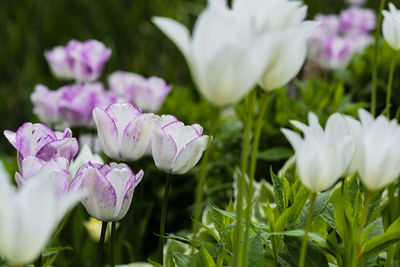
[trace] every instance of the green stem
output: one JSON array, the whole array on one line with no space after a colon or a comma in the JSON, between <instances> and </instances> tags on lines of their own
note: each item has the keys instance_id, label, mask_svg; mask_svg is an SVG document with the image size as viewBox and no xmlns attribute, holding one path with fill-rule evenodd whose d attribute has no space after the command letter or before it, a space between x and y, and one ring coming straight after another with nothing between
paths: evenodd
<instances>
[{"instance_id":1,"label":"green stem","mask_svg":"<svg viewBox=\"0 0 400 267\"><path fill-rule=\"evenodd\" d=\"M381 0L379 9L378 14L378 23L377 28L375 34L374 53L372 75L372 82L371 103L371 112L372 116L375 116L376 112L376 108L377 88L377 73L378 65L377 67L378 61L378 54L379 40L382 22L382 11L385 5L386 1L387 0Z\"/></svg>"},{"instance_id":2,"label":"green stem","mask_svg":"<svg viewBox=\"0 0 400 267\"><path fill-rule=\"evenodd\" d=\"M115 252L116 234L116 221L113 221L111 225L111 234L110 238L111 244L110 263L110 267L115 267Z\"/></svg>"},{"instance_id":3,"label":"green stem","mask_svg":"<svg viewBox=\"0 0 400 267\"><path fill-rule=\"evenodd\" d=\"M250 145L250 135L252 127L253 109L254 99L253 94L256 94L255 90L253 90L246 99L247 109L247 115L244 120L244 134L242 143L241 164L241 175L238 177L237 184L236 209L237 218L235 236L234 234L233 266L240 266L242 262L241 260L243 251L240 246L242 235L243 199L243 195L245 188L245 183L246 175L248 164L249 151ZM247 203L248 205L251 203Z\"/></svg>"},{"instance_id":4,"label":"green stem","mask_svg":"<svg viewBox=\"0 0 400 267\"><path fill-rule=\"evenodd\" d=\"M386 106L387 118L390 119L390 115L391 97L392 87L394 71L395 70L396 58L397 52L396 54L396 50L393 56L391 63L390 70L387 87Z\"/></svg>"},{"instance_id":5,"label":"green stem","mask_svg":"<svg viewBox=\"0 0 400 267\"><path fill-rule=\"evenodd\" d=\"M40 254L40 255L37 259L34 264L34 267L41 267L42 265L42 254Z\"/></svg>"},{"instance_id":6,"label":"green stem","mask_svg":"<svg viewBox=\"0 0 400 267\"><path fill-rule=\"evenodd\" d=\"M264 117L266 110L269 97L269 92L265 91L263 95L259 113L257 118L255 131L251 151L250 163L249 176L249 184L247 196L247 204L245 228L244 245L244 251L243 255L242 266L246 266L247 262L248 248L251 217L252 215L252 198L254 189L253 185L255 177L256 168L259 143L263 127Z\"/></svg>"},{"instance_id":7,"label":"green stem","mask_svg":"<svg viewBox=\"0 0 400 267\"><path fill-rule=\"evenodd\" d=\"M394 245L390 248L388 252L386 261L384 267L392 267L392 264L393 258L397 248L397 244Z\"/></svg>"},{"instance_id":8,"label":"green stem","mask_svg":"<svg viewBox=\"0 0 400 267\"><path fill-rule=\"evenodd\" d=\"M108 222L104 222L103 220L102 224L101 233L98 248L98 267L103 267L104 265L104 246L106 231Z\"/></svg>"},{"instance_id":9,"label":"green stem","mask_svg":"<svg viewBox=\"0 0 400 267\"><path fill-rule=\"evenodd\" d=\"M160 233L158 250L159 254L159 260L162 265L163 265L163 251L164 243L165 229L165 225L167 212L168 200L170 184L171 176L172 175L168 174L166 176L166 183L165 188L162 205L162 209L160 225Z\"/></svg>"},{"instance_id":10,"label":"green stem","mask_svg":"<svg viewBox=\"0 0 400 267\"><path fill-rule=\"evenodd\" d=\"M299 267L304 267L307 248L308 232L311 225L314 207L317 194L318 193L313 192L309 210L308 214L304 231L304 237L303 237L301 249L299 261Z\"/></svg>"}]
</instances>

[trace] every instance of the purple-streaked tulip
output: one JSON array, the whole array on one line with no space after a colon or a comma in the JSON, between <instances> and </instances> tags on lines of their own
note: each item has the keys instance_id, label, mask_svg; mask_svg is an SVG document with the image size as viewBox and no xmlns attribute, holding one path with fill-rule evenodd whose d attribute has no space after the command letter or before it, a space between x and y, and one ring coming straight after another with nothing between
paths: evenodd
<instances>
[{"instance_id":1,"label":"purple-streaked tulip","mask_svg":"<svg viewBox=\"0 0 400 267\"><path fill-rule=\"evenodd\" d=\"M70 186L70 190L84 190L88 195L80 200L90 215L95 218L102 221L117 221L121 219L126 215L131 203L134 190L143 177L143 171L141 170L135 175L129 167L125 164L119 164L113 163L103 165L89 162L81 167L75 177L72 181Z\"/></svg>"},{"instance_id":2,"label":"purple-streaked tulip","mask_svg":"<svg viewBox=\"0 0 400 267\"><path fill-rule=\"evenodd\" d=\"M44 161L36 157L28 156L22 161L21 168L21 173L16 172L15 178L18 188L22 188L25 183L31 178L36 176L40 171L45 170L49 173L48 178L54 186L55 191L59 194L64 193L68 191L69 179L69 174L68 170L69 162L66 158L55 158L48 161Z\"/></svg>"},{"instance_id":3,"label":"purple-streaked tulip","mask_svg":"<svg viewBox=\"0 0 400 267\"><path fill-rule=\"evenodd\" d=\"M78 153L78 143L76 139L72 137L71 129L65 128L64 133L51 130L46 125L38 123L34 124L30 123L25 123L15 132L6 130L4 133L9 142L16 148L18 157L18 163L21 171L22 165L22 161L29 156L33 156L45 161L49 161L54 158L61 157L66 159L70 162L73 157Z\"/></svg>"},{"instance_id":4,"label":"purple-streaked tulip","mask_svg":"<svg viewBox=\"0 0 400 267\"><path fill-rule=\"evenodd\" d=\"M111 105L105 109L95 108L93 111L93 117L96 124L100 144L104 153L111 158L118 160L133 161L138 159L144 155L149 145L155 116L152 114L143 114L140 109L131 104L127 103L122 104L117 103Z\"/></svg>"},{"instance_id":5,"label":"purple-streaked tulip","mask_svg":"<svg viewBox=\"0 0 400 267\"><path fill-rule=\"evenodd\" d=\"M167 173L176 174L184 174L193 168L201 158L203 151L207 148L209 136L205 135L202 135L203 128L198 124L194 124L190 126L186 126L181 122L172 116L164 116L159 117L159 122L155 125L151 143L152 147L152 153L154 161L157 167Z\"/></svg>"},{"instance_id":6,"label":"purple-streaked tulip","mask_svg":"<svg viewBox=\"0 0 400 267\"><path fill-rule=\"evenodd\" d=\"M37 115L42 122L50 124L59 124L62 120L59 113L59 101L61 96L63 92L60 90L55 90L57 91L50 90L45 86L40 84L35 86L35 90L30 97L34 107L33 111L35 115Z\"/></svg>"},{"instance_id":7,"label":"purple-streaked tulip","mask_svg":"<svg viewBox=\"0 0 400 267\"><path fill-rule=\"evenodd\" d=\"M109 58L111 54L111 49L107 48L104 44L96 40L89 40L84 42L80 42L75 40L71 40L66 47L68 58L74 78L78 81L84 82L88 82L93 81L99 78L103 70L105 64Z\"/></svg>"},{"instance_id":8,"label":"purple-streaked tulip","mask_svg":"<svg viewBox=\"0 0 400 267\"><path fill-rule=\"evenodd\" d=\"M353 36L366 35L376 27L376 16L373 10L358 7L354 6L342 11L339 17L339 27L341 32L348 36Z\"/></svg>"},{"instance_id":9,"label":"purple-streaked tulip","mask_svg":"<svg viewBox=\"0 0 400 267\"><path fill-rule=\"evenodd\" d=\"M88 126L94 125L92 114L92 112L95 107L104 108L115 102L115 98L112 93L105 91L101 83L88 83L86 84L78 84L65 86L59 89L62 93L58 104L60 115L68 125L77 126L83 125Z\"/></svg>"},{"instance_id":10,"label":"purple-streaked tulip","mask_svg":"<svg viewBox=\"0 0 400 267\"><path fill-rule=\"evenodd\" d=\"M96 154L93 153L88 145L83 145L78 155L71 163L68 169L70 174L71 178L75 177L76 174L81 166L89 162L101 164L104 164L104 162L100 156Z\"/></svg>"},{"instance_id":11,"label":"purple-streaked tulip","mask_svg":"<svg viewBox=\"0 0 400 267\"><path fill-rule=\"evenodd\" d=\"M124 102L128 103L132 101L133 95L136 87L145 85L146 81L141 75L134 73L121 71L117 71L108 76L108 83L111 91L115 93L118 98L118 102Z\"/></svg>"},{"instance_id":12,"label":"purple-streaked tulip","mask_svg":"<svg viewBox=\"0 0 400 267\"><path fill-rule=\"evenodd\" d=\"M351 59L353 54L352 46L348 39L339 37L327 37L321 45L320 50L318 54L318 61L320 65L324 68L329 69L340 69L346 67Z\"/></svg>"},{"instance_id":13,"label":"purple-streaked tulip","mask_svg":"<svg viewBox=\"0 0 400 267\"><path fill-rule=\"evenodd\" d=\"M74 79L73 75L69 58L69 56L65 47L63 46L57 46L52 49L53 50L47 51L45 53L45 57L49 64L52 72L57 78L70 80L69 79Z\"/></svg>"}]
</instances>

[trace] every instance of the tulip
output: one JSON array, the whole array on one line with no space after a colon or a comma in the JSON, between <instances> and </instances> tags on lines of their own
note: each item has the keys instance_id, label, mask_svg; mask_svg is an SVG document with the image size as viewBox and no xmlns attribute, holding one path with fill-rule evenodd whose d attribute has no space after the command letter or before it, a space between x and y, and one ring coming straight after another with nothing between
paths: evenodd
<instances>
[{"instance_id":1,"label":"tulip","mask_svg":"<svg viewBox=\"0 0 400 267\"><path fill-rule=\"evenodd\" d=\"M272 56L273 48L280 39L279 32L259 32L252 28L251 23L247 23L228 7L225 1L210 0L205 10L203 10L195 24L191 38L187 28L181 24L171 19L158 17L153 18L153 23L157 25L176 45L180 49L188 64L195 84L202 95L215 106L222 106L234 103L243 98L257 82L260 76L264 71Z\"/></svg>"},{"instance_id":2,"label":"tulip","mask_svg":"<svg viewBox=\"0 0 400 267\"><path fill-rule=\"evenodd\" d=\"M338 114L331 115L326 124L325 131L321 127L315 114L309 113L308 119L309 121L309 126L303 124L292 120L292 124L302 131L304 135L303 139L296 132L286 129L282 129L282 131L294 149L299 176L303 184L313 192L316 193L323 191L329 188L342 176L346 173L350 165L355 148L354 140L351 131L345 118Z\"/></svg>"},{"instance_id":3,"label":"tulip","mask_svg":"<svg viewBox=\"0 0 400 267\"><path fill-rule=\"evenodd\" d=\"M83 147L83 146L88 145L89 147L94 153L99 154L102 152L97 134L80 134L79 139L79 145ZM97 161L96 163L98 163Z\"/></svg>"},{"instance_id":4,"label":"tulip","mask_svg":"<svg viewBox=\"0 0 400 267\"><path fill-rule=\"evenodd\" d=\"M323 68L330 69L342 69L346 67L350 61L353 55L352 44L348 39L340 37L327 37L321 44L320 50L318 54L318 59L319 63Z\"/></svg>"},{"instance_id":5,"label":"tulip","mask_svg":"<svg viewBox=\"0 0 400 267\"><path fill-rule=\"evenodd\" d=\"M34 124L30 123L24 123L16 132L8 131L9 130L4 131L5 136L12 145L16 148L18 157L18 163L21 170L22 160L29 156L34 156L44 161L48 161L55 158L61 157L66 159L70 162L73 157L78 153L78 143L76 139L72 137L72 131L67 127L62 134L62 132L53 131L45 125L38 123Z\"/></svg>"},{"instance_id":6,"label":"tulip","mask_svg":"<svg viewBox=\"0 0 400 267\"><path fill-rule=\"evenodd\" d=\"M184 174L193 168L201 158L203 151L207 148L209 136L201 134L203 129L199 124L194 124L190 126L186 126L181 122L177 120L172 116L161 116L154 130L151 143L152 145L152 153L154 161L157 167L167 173L174 174Z\"/></svg>"},{"instance_id":7,"label":"tulip","mask_svg":"<svg viewBox=\"0 0 400 267\"><path fill-rule=\"evenodd\" d=\"M339 18L339 26L341 31L346 33L347 36L352 35L350 36L361 35L366 35L376 27L376 16L374 11L369 9L362 8L355 6L347 9L341 12Z\"/></svg>"},{"instance_id":8,"label":"tulip","mask_svg":"<svg viewBox=\"0 0 400 267\"><path fill-rule=\"evenodd\" d=\"M93 117L97 127L97 130L101 147L105 154L111 158L118 160L133 161L138 159L144 155L149 145L151 133L153 127L154 115L150 114L142 114L139 108L127 103L123 104L116 103L111 105L105 109L95 108L93 111Z\"/></svg>"},{"instance_id":9,"label":"tulip","mask_svg":"<svg viewBox=\"0 0 400 267\"><path fill-rule=\"evenodd\" d=\"M386 10L382 11L384 17L382 27L383 36L390 46L396 51L400 49L400 12L395 6L393 3L389 3L389 11Z\"/></svg>"},{"instance_id":10,"label":"tulip","mask_svg":"<svg viewBox=\"0 0 400 267\"><path fill-rule=\"evenodd\" d=\"M51 50L45 52L45 57L49 64L52 72L57 78L69 80L69 79L73 79L73 75L69 60L69 56L65 47L61 46L56 46L58 47L55 47Z\"/></svg>"},{"instance_id":11,"label":"tulip","mask_svg":"<svg viewBox=\"0 0 400 267\"><path fill-rule=\"evenodd\" d=\"M83 145L83 146L77 157L72 161L68 169L70 174L70 177L74 178L76 174L81 166L88 163L89 162L101 164L105 164L104 163L102 159L99 155L95 154L93 154L89 146L87 145Z\"/></svg>"},{"instance_id":12,"label":"tulip","mask_svg":"<svg viewBox=\"0 0 400 267\"><path fill-rule=\"evenodd\" d=\"M361 126L355 135L357 139L355 158L357 169L361 180L368 190L373 191L379 190L394 181L400 175L400 154L398 150L400 143L400 127L395 120L389 121L386 117L382 115L375 119L366 111L362 109L359 112L359 117L361 122Z\"/></svg>"},{"instance_id":13,"label":"tulip","mask_svg":"<svg viewBox=\"0 0 400 267\"><path fill-rule=\"evenodd\" d=\"M143 176L143 171L141 170L135 175L126 164L119 164L113 163L103 165L89 162L81 167L72 181L71 180L70 190L87 192L87 196L80 199L89 214L102 222L113 221L117 221L123 218L126 214L130 206L135 188L141 180Z\"/></svg>"},{"instance_id":14,"label":"tulip","mask_svg":"<svg viewBox=\"0 0 400 267\"><path fill-rule=\"evenodd\" d=\"M60 116L58 108L60 97L63 92L60 90L55 91L49 90L46 86L42 85L36 85L34 91L30 97L34 107L33 111L35 115L37 115L42 122L50 124L57 124L63 121Z\"/></svg>"},{"instance_id":15,"label":"tulip","mask_svg":"<svg viewBox=\"0 0 400 267\"><path fill-rule=\"evenodd\" d=\"M157 112L161 107L166 97L171 90L171 86L168 85L163 79L156 77L149 77L151 78L145 79L145 83L140 85L135 88L132 101L137 106L143 110L147 112Z\"/></svg>"},{"instance_id":16,"label":"tulip","mask_svg":"<svg viewBox=\"0 0 400 267\"><path fill-rule=\"evenodd\" d=\"M58 90L62 91L58 105L59 107L59 112L64 121L73 126L79 126L83 125L88 126L94 125L92 114L92 112L95 107L104 108L115 102L115 97L110 93L105 91L101 83L94 83L90 84L80 84L69 86L64 86Z\"/></svg>"},{"instance_id":17,"label":"tulip","mask_svg":"<svg viewBox=\"0 0 400 267\"><path fill-rule=\"evenodd\" d=\"M21 173L16 172L15 178L18 188L22 188L25 183L33 177L34 177L43 170L46 170L48 174L48 178L54 186L54 189L57 194L61 194L68 191L69 179L70 173L69 175L68 169L69 163L67 159L63 158L55 158L48 161L44 161L36 157L28 156L22 161L21 168Z\"/></svg>"},{"instance_id":18,"label":"tulip","mask_svg":"<svg viewBox=\"0 0 400 267\"><path fill-rule=\"evenodd\" d=\"M131 102L134 94L135 88L139 86L140 87L145 86L146 81L141 75L134 73L119 71L117 71L108 76L108 83L110 87L111 91L115 93L118 98L119 102L123 103L124 102Z\"/></svg>"},{"instance_id":19,"label":"tulip","mask_svg":"<svg viewBox=\"0 0 400 267\"><path fill-rule=\"evenodd\" d=\"M81 196L75 193L71 193L60 195L54 192L53 184L49 182L49 172L46 170L42 170L34 177L27 181L21 190L15 191L13 186L6 179L6 177L0 176L0 256L12 265L24 265L32 262L41 255L41 252L48 243L54 231L61 220L65 215L76 203Z\"/></svg>"}]
</instances>

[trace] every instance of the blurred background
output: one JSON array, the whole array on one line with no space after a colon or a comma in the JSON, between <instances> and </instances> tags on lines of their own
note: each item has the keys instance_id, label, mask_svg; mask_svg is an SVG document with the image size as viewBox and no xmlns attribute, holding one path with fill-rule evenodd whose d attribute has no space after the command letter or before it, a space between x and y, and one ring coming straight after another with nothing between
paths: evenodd
<instances>
[{"instance_id":1,"label":"blurred background","mask_svg":"<svg viewBox=\"0 0 400 267\"><path fill-rule=\"evenodd\" d=\"M135 72L145 76L159 76L174 86L160 113L170 113L188 124L199 123L207 129L210 107L197 94L185 61L176 47L150 21L151 16L164 16L173 18L191 27L197 16L206 4L206 0L117 0L96 1L92 0L24 0L18 1L0 0L0 130L15 130L26 121L39 122L32 112L30 96L36 84L44 84L54 90L66 83L54 78L43 55L44 51L58 45L64 45L71 39L81 40L96 39L103 42L113 50L101 79L105 85L107 75L117 70ZM336 110L354 115L358 107L367 107L371 78L372 47L368 47L363 54L357 54L346 69L327 73L320 78L310 79L308 83L298 81L276 92L270 100L267 119L269 123L265 127L260 150L270 148L261 155L257 177L265 177L271 164L276 171L291 154L289 146L278 130L282 127L287 127L289 119L304 120L310 109L325 118ZM151 258L156 247L161 201L165 176L155 168L150 158L145 158L131 165L136 173L140 169L145 169L145 178L136 190L131 209L119 228L117 262L126 263ZM226 117L220 125L211 173L207 183L207 196L216 202L227 202L232 195L232 178L236 164L240 154L241 132L241 107L236 107L237 118ZM89 218L80 205L70 215L68 225L60 235L59 244L73 246L74 250L61 253L56 261L61 266L92 266L96 256L96 242L88 238L83 222ZM191 228L191 208L197 168L186 175L173 177L166 232L175 232ZM308 10L308 18L312 19L317 13L338 13L349 6L342 0L305 0ZM0 154L10 172L16 172L15 151L5 138L0 138ZM379 73L388 73L390 50L382 43ZM379 75L379 110L384 106L384 90L387 77ZM393 101L397 107L400 103L399 84L395 80ZM365 6L378 11L379 0L369 0ZM234 152L225 155L226 150ZM297 89L292 94L291 87Z\"/></svg>"}]
</instances>

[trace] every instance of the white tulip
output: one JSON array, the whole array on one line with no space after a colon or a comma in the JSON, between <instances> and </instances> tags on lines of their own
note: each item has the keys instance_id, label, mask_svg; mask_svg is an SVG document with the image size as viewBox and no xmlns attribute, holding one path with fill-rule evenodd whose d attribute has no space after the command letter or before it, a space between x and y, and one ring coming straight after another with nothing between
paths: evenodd
<instances>
[{"instance_id":1,"label":"white tulip","mask_svg":"<svg viewBox=\"0 0 400 267\"><path fill-rule=\"evenodd\" d=\"M400 48L400 10L397 10L393 3L389 3L389 11L385 10L382 11L384 17L382 27L383 36L390 46L395 50L399 50Z\"/></svg>"},{"instance_id":2,"label":"white tulip","mask_svg":"<svg viewBox=\"0 0 400 267\"><path fill-rule=\"evenodd\" d=\"M49 241L53 232L66 213L72 206L76 204L80 196L75 193L71 194L64 194L60 195L55 192L53 185L49 180L50 171L40 171L36 176L29 179L19 191L15 191L15 189L4 176L0 176L0 256L13 265L21 265L33 262L40 254Z\"/></svg>"},{"instance_id":3,"label":"white tulip","mask_svg":"<svg viewBox=\"0 0 400 267\"><path fill-rule=\"evenodd\" d=\"M291 144L295 151L296 162L300 178L303 184L312 191L317 193L325 190L331 187L341 176L345 175L349 167L355 148L354 141L351 130L345 117L337 113L330 116L326 124L325 130L321 127L315 114L309 112L309 126L296 121L292 121L293 125L303 132L304 138L295 132L287 129L282 129L282 131Z\"/></svg>"},{"instance_id":4,"label":"white tulip","mask_svg":"<svg viewBox=\"0 0 400 267\"><path fill-rule=\"evenodd\" d=\"M225 1L217 0L209 0L206 8L199 16L194 27L192 37L185 26L171 19L158 17L153 18L153 22L173 41L183 54L190 68L195 84L203 96L214 105L219 106L235 103L245 96L256 83L265 69L272 56L273 49L281 38L279 31L263 32L257 32L251 23L244 23L243 18L237 14L235 10L229 9ZM279 14L275 17L279 19Z\"/></svg>"},{"instance_id":5,"label":"white tulip","mask_svg":"<svg viewBox=\"0 0 400 267\"><path fill-rule=\"evenodd\" d=\"M70 175L71 178L75 177L76 174L81 166L89 162L89 161L93 163L104 164L103 160L102 159L99 155L92 153L92 152L90 148L86 143L82 148L78 155L72 162L69 167L69 171Z\"/></svg>"}]
</instances>

